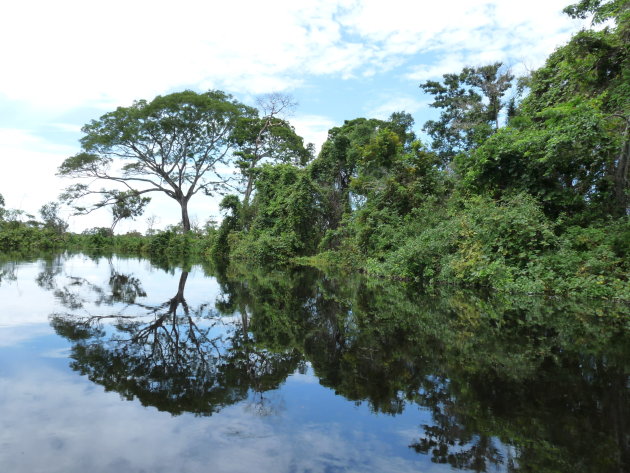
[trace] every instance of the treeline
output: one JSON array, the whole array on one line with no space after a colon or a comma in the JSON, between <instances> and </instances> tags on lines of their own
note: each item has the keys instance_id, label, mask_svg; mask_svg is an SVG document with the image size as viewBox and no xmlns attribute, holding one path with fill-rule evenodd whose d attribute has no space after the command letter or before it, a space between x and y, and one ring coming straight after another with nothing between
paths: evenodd
<instances>
[{"instance_id":1,"label":"treeline","mask_svg":"<svg viewBox=\"0 0 630 473\"><path fill-rule=\"evenodd\" d=\"M425 123L423 130L433 139L430 148L416 139L410 114L396 113L387 120L358 118L331 130L317 158L305 166L268 163L255 170L255 194L250 204L230 195L221 204L226 214L209 253L215 261L246 260L258 264L285 263L302 256L312 263L329 263L364 270L371 274L436 283L478 285L513 291L586 294L599 297L630 298L629 281L628 169L630 165L630 65L629 61L630 25L628 4L621 2L583 2L566 9L574 18L594 14L594 23L613 22L605 28L582 30L549 57L542 68L517 81L501 63L469 69L420 85L435 98L432 106L441 111L439 119Z\"/></svg>"},{"instance_id":2,"label":"treeline","mask_svg":"<svg viewBox=\"0 0 630 473\"><path fill-rule=\"evenodd\" d=\"M219 90L201 94L187 91L118 109L84 126L83 152L64 161L59 174L132 185L149 181L155 186L134 191L94 190L81 183L70 187L61 197L80 213L104 206L112 208L113 226L67 237L53 212L39 224L0 215L0 248L70 245L83 248L104 248L150 254L199 255L222 266L234 261L276 266L297 262L339 266L376 275L435 284L457 284L531 293L574 293L630 300L630 227L629 223L630 113L630 9L626 1L584 0L564 10L573 17L591 16L598 28L582 30L549 57L542 68L517 80L502 63L467 68L419 86L435 98L431 106L440 111L439 118L425 123L422 130L432 139L429 146L416 138L412 116L402 111L385 120L357 118L331 130L318 156L313 159L311 150L280 115L292 103L282 96L270 96L260 110L245 106ZM119 220L141 215L149 192L161 192L177 201L182 210L181 233L174 229L145 237L138 235L113 236L111 231ZM188 217L187 202L198 192L214 195L229 184L217 173L231 155L236 158L238 194L228 195L220 202L224 217L220 226L195 230ZM123 176L108 174L111 160L127 158ZM90 207L75 201L96 195L101 198Z\"/></svg>"}]
</instances>

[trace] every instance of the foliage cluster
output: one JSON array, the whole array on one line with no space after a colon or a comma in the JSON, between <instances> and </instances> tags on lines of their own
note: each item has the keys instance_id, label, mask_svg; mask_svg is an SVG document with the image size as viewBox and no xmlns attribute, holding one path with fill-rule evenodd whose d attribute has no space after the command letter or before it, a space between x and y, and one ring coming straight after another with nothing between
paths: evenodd
<instances>
[{"instance_id":1,"label":"foliage cluster","mask_svg":"<svg viewBox=\"0 0 630 473\"><path fill-rule=\"evenodd\" d=\"M578 17L593 13L595 23L612 20L606 28L582 30L549 57L544 66L516 84L511 72L500 63L465 69L459 74L446 74L443 81L428 81L420 86L435 97L432 106L440 110L439 119L426 122L424 129L433 140L430 149L419 142L412 131L413 119L402 111L385 120L358 118L331 129L318 157L304 167L287 164L266 166L256 177L257 192L251 205L231 205L231 231L224 224L223 262L237 259L273 265L298 260L319 264L335 263L379 275L425 282L486 286L501 290L534 293L581 293L595 297L630 299L629 206L630 159L629 12L620 2L585 1L566 8L568 14Z\"/></svg>"},{"instance_id":2,"label":"foliage cluster","mask_svg":"<svg viewBox=\"0 0 630 473\"><path fill-rule=\"evenodd\" d=\"M42 221L36 220L34 216L17 209L5 209L5 202L3 197L0 193L0 251L4 252L36 250L46 250L64 247L67 243L68 236L65 232L67 225L58 215L59 207L58 203L50 203L43 206L40 210Z\"/></svg>"}]
</instances>

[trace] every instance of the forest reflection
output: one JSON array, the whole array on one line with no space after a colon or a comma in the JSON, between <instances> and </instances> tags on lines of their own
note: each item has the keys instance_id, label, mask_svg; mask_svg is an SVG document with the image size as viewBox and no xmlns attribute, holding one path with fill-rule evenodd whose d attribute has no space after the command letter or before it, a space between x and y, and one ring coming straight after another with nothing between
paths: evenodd
<instances>
[{"instance_id":1,"label":"forest reflection","mask_svg":"<svg viewBox=\"0 0 630 473\"><path fill-rule=\"evenodd\" d=\"M420 426L416 438L410 440L408 447L438 463L464 470L607 472L626 471L630 466L630 343L627 307L603 301L583 301L526 296L500 297L453 289L429 292L417 288L356 277L327 275L310 269L272 273L234 268L215 274L221 290L220 297L190 307L186 300L187 271L182 271L170 297L157 306L144 303L145 289L136 276L117 272L112 264L108 286L98 286L78 275L65 279L71 283L61 285L57 264L45 265L36 282L53 293L68 310L49 317L56 333L72 341L71 367L108 390L175 415L186 412L209 416L232 404L254 399L258 413L272 414L264 393L279 388L291 374L312 368L320 384L351 401L368 404L375 414L396 415L407 409L420 408L431 412L432 423ZM87 302L113 309L104 313L86 313Z\"/></svg>"}]
</instances>

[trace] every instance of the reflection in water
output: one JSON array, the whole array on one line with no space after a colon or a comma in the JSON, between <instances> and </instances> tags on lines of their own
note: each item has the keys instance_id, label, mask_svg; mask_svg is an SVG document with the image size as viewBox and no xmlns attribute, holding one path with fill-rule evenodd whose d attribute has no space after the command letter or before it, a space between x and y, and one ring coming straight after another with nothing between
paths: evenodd
<instances>
[{"instance_id":1,"label":"reflection in water","mask_svg":"<svg viewBox=\"0 0 630 473\"><path fill-rule=\"evenodd\" d=\"M629 378L630 343L627 307L603 303L517 296L486 297L462 291L431 294L359 278L336 278L309 271L266 274L254 271L218 275L222 296L191 307L184 296L188 273L182 272L173 296L156 305L147 304L142 282L132 275L111 272L108 287L100 287L77 274L61 286L55 264L43 269L37 283L54 293L68 311L50 316L56 332L72 341L72 367L107 389L173 414L188 412L208 416L243 400L256 400L252 410L262 414L274 414L265 393L279 388L291 373L306 371L309 364L322 385L356 403L367 403L374 413L395 416L417 407L431 412L431 422L420 426L416 436L408 440L409 450L426 456L437 465L472 471L503 471L618 472L630 469ZM93 305L111 307L111 313L85 313Z\"/></svg>"},{"instance_id":2,"label":"reflection in water","mask_svg":"<svg viewBox=\"0 0 630 473\"><path fill-rule=\"evenodd\" d=\"M182 271L175 295L159 305L146 305L136 300L146 295L139 280L131 275L112 273L107 291L77 277L71 278L71 285L54 291L60 301L71 310L82 308L85 302L76 290L77 286L87 286L96 297L97 305L125 302L124 311L109 315L78 315L73 312L51 315L51 323L57 333L75 342L71 354L73 368L109 390L118 392L126 399L138 399L143 403L174 414L185 412L208 415L224 407L246 399L251 389L258 394L259 408L263 412L264 397L262 393L277 386L298 367L300 355L291 350L277 353L257 348L248 337L246 317L242 317L240 324L227 320L206 304L190 307L185 298L185 288L189 272ZM111 326L104 325L110 320Z\"/></svg>"}]
</instances>

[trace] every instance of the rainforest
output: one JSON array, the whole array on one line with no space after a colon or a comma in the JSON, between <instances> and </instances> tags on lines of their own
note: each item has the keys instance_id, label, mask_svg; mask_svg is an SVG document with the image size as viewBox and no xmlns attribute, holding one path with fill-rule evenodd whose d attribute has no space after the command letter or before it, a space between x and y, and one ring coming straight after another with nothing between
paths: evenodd
<instances>
[{"instance_id":1,"label":"rainforest","mask_svg":"<svg viewBox=\"0 0 630 473\"><path fill-rule=\"evenodd\" d=\"M468 66L417 84L419 92L430 95L434 118L418 125L404 109L385 118L351 117L330 129L320 149L306 142L291 123L292 97L281 93L265 94L253 108L223 90L183 90L122 106L89 121L81 130L80 151L65 158L55 173L67 183L55 201L42 205L38 217L8 205L0 194L0 466L11 472L155 471L218 472L483 472L616 473L630 470L630 6L626 0L582 0L563 10L570 18L590 20L538 68L517 76L503 61ZM152 216L145 231L120 232L121 224L141 217L156 195L177 209L180 223L157 228ZM202 223L193 217L189 204L207 198L220 202L221 217L206 214ZM101 211L103 223L80 232L71 231L66 216L78 217Z\"/></svg>"}]
</instances>

